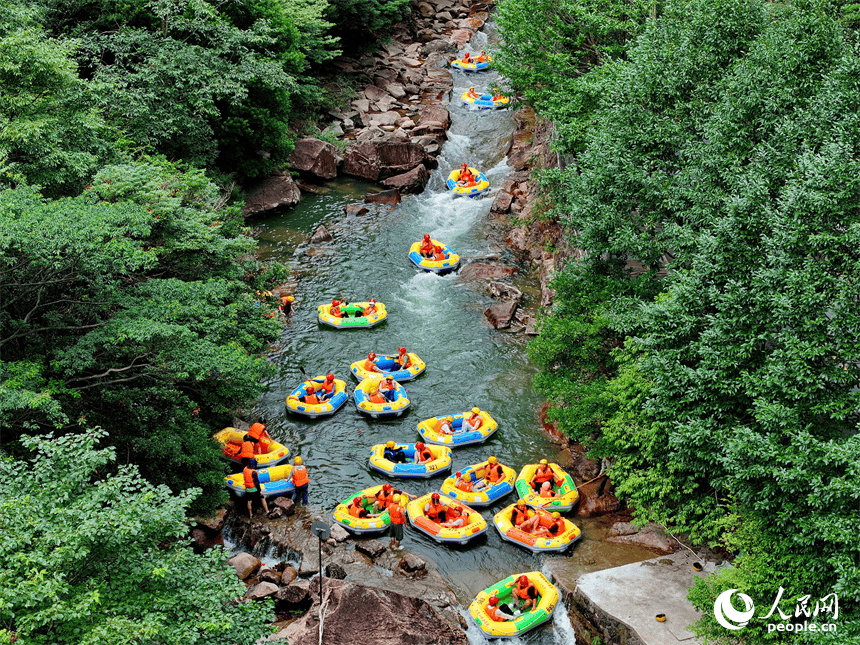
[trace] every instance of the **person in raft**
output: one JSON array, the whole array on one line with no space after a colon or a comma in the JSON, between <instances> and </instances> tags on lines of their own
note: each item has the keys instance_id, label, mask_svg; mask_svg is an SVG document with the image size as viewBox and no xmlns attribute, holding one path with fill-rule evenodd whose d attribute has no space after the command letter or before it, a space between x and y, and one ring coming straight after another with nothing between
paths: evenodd
<instances>
[{"instance_id":1,"label":"person in raft","mask_svg":"<svg viewBox=\"0 0 860 645\"><path fill-rule=\"evenodd\" d=\"M402 448L396 445L394 441L388 441L386 444L383 455L384 459L388 460L394 463L405 463L409 460Z\"/></svg>"},{"instance_id":2,"label":"person in raft","mask_svg":"<svg viewBox=\"0 0 860 645\"><path fill-rule=\"evenodd\" d=\"M471 56L469 52L466 52L463 57L462 60L463 63L471 63L473 62Z\"/></svg>"},{"instance_id":3,"label":"person in raft","mask_svg":"<svg viewBox=\"0 0 860 645\"><path fill-rule=\"evenodd\" d=\"M555 481L559 486L561 482L556 480L555 474L546 459L541 459L530 484L531 486L537 493L544 483Z\"/></svg>"},{"instance_id":4,"label":"person in raft","mask_svg":"<svg viewBox=\"0 0 860 645\"><path fill-rule=\"evenodd\" d=\"M440 246L435 246L434 250L433 261L439 262L443 262L447 259L445 254Z\"/></svg>"},{"instance_id":5,"label":"person in raft","mask_svg":"<svg viewBox=\"0 0 860 645\"><path fill-rule=\"evenodd\" d=\"M553 523L548 527L538 526L534 532L534 536L541 537L547 536L552 537L556 537L564 531L564 521L561 517L559 512L552 512Z\"/></svg>"},{"instance_id":6,"label":"person in raft","mask_svg":"<svg viewBox=\"0 0 860 645\"><path fill-rule=\"evenodd\" d=\"M336 317L340 318L342 315L340 309L340 301L336 299L333 299L331 305L329 308L329 314Z\"/></svg>"},{"instance_id":7,"label":"person in raft","mask_svg":"<svg viewBox=\"0 0 860 645\"><path fill-rule=\"evenodd\" d=\"M370 501L366 495L362 494L353 499L349 505L348 510L351 516L357 518L364 519L377 517L382 513L370 513L367 509L370 505Z\"/></svg>"},{"instance_id":8,"label":"person in raft","mask_svg":"<svg viewBox=\"0 0 860 645\"><path fill-rule=\"evenodd\" d=\"M364 363L363 367L366 371L371 372L380 373L383 371L375 364L376 355L374 352L370 352L367 359Z\"/></svg>"},{"instance_id":9,"label":"person in raft","mask_svg":"<svg viewBox=\"0 0 860 645\"><path fill-rule=\"evenodd\" d=\"M434 458L431 451L427 448L423 442L419 442L415 444L415 455L414 459L416 464L422 464L427 463L433 460Z\"/></svg>"},{"instance_id":10,"label":"person in raft","mask_svg":"<svg viewBox=\"0 0 860 645\"><path fill-rule=\"evenodd\" d=\"M490 59L489 58L487 54L486 51L482 50L480 54L475 60L476 63L486 62Z\"/></svg>"},{"instance_id":11,"label":"person in raft","mask_svg":"<svg viewBox=\"0 0 860 645\"><path fill-rule=\"evenodd\" d=\"M528 609L535 609L537 605L539 597L537 589L530 581L526 575L521 575L516 583L508 583L507 587L513 587L513 596L517 604L520 611L524 612Z\"/></svg>"},{"instance_id":12,"label":"person in raft","mask_svg":"<svg viewBox=\"0 0 860 645\"><path fill-rule=\"evenodd\" d=\"M308 495L309 479L307 469L303 464L303 459L299 456L295 456L291 477L295 489L293 494L293 498L296 506L308 504Z\"/></svg>"},{"instance_id":13,"label":"person in raft","mask_svg":"<svg viewBox=\"0 0 860 645\"><path fill-rule=\"evenodd\" d=\"M307 404L316 405L322 403L317 395L315 387L309 384L306 389L306 394L302 397L302 401Z\"/></svg>"},{"instance_id":14,"label":"person in raft","mask_svg":"<svg viewBox=\"0 0 860 645\"><path fill-rule=\"evenodd\" d=\"M249 460L253 460L256 453L256 445L258 444L258 440L249 434L244 434L241 449L238 455L239 461L247 467Z\"/></svg>"},{"instance_id":15,"label":"person in raft","mask_svg":"<svg viewBox=\"0 0 860 645\"><path fill-rule=\"evenodd\" d=\"M498 605L499 601L497 596L493 595L488 600L488 602L484 609L488 616L495 622L501 622L513 620L516 617L507 605Z\"/></svg>"},{"instance_id":16,"label":"person in raft","mask_svg":"<svg viewBox=\"0 0 860 645\"><path fill-rule=\"evenodd\" d=\"M432 521L441 524L448 520L447 514L450 508L441 503L439 493L433 492L431 498L425 505L423 510L426 517Z\"/></svg>"},{"instance_id":17,"label":"person in raft","mask_svg":"<svg viewBox=\"0 0 860 645\"><path fill-rule=\"evenodd\" d=\"M446 506L446 521L442 522L441 526L445 528L461 528L468 522L468 515L463 513L457 508L450 506Z\"/></svg>"},{"instance_id":18,"label":"person in raft","mask_svg":"<svg viewBox=\"0 0 860 645\"><path fill-rule=\"evenodd\" d=\"M495 87L493 88L492 89L492 100L494 101L498 101L502 99L503 97L499 88Z\"/></svg>"},{"instance_id":19,"label":"person in raft","mask_svg":"<svg viewBox=\"0 0 860 645\"><path fill-rule=\"evenodd\" d=\"M541 498L553 498L557 496L557 493L552 490L551 482L547 481L542 484L540 489L539 494Z\"/></svg>"},{"instance_id":20,"label":"person in raft","mask_svg":"<svg viewBox=\"0 0 860 645\"><path fill-rule=\"evenodd\" d=\"M483 420L481 416L481 410L474 406L471 410L471 414L467 419L464 414L464 420L462 426L463 432L469 432L478 430L483 425Z\"/></svg>"},{"instance_id":21,"label":"person in raft","mask_svg":"<svg viewBox=\"0 0 860 645\"><path fill-rule=\"evenodd\" d=\"M399 548L403 537L403 529L406 519L406 514L404 506L406 499L399 494L395 494L392 498L391 504L388 507L389 516L391 520L391 538L389 547L395 548Z\"/></svg>"},{"instance_id":22,"label":"person in raft","mask_svg":"<svg viewBox=\"0 0 860 645\"><path fill-rule=\"evenodd\" d=\"M476 99L480 98L475 89L473 86L470 86L466 96Z\"/></svg>"},{"instance_id":23,"label":"person in raft","mask_svg":"<svg viewBox=\"0 0 860 645\"><path fill-rule=\"evenodd\" d=\"M456 183L460 186L474 186L476 183L475 177L472 173L465 161L461 166L460 174Z\"/></svg>"},{"instance_id":24,"label":"person in raft","mask_svg":"<svg viewBox=\"0 0 860 645\"><path fill-rule=\"evenodd\" d=\"M370 403L379 404L383 404L389 401L380 393L378 386L372 386L369 390L367 394L367 398Z\"/></svg>"},{"instance_id":25,"label":"person in raft","mask_svg":"<svg viewBox=\"0 0 860 645\"><path fill-rule=\"evenodd\" d=\"M252 439L256 439L257 443L255 446L255 454L264 454L268 453L271 439L264 424L260 422L258 422L251 425L249 429L248 434Z\"/></svg>"},{"instance_id":26,"label":"person in raft","mask_svg":"<svg viewBox=\"0 0 860 645\"><path fill-rule=\"evenodd\" d=\"M393 376L389 375L380 381L378 388L380 393L386 398L388 402L394 402L396 398L396 393L397 387L393 380Z\"/></svg>"},{"instance_id":27,"label":"person in raft","mask_svg":"<svg viewBox=\"0 0 860 645\"><path fill-rule=\"evenodd\" d=\"M279 300L280 304L278 308L286 316L290 316L293 309L292 309L294 301L295 300L293 296L282 296Z\"/></svg>"},{"instance_id":28,"label":"person in raft","mask_svg":"<svg viewBox=\"0 0 860 645\"><path fill-rule=\"evenodd\" d=\"M457 472L455 476L455 488L462 490L465 492L479 492L485 489L486 487L484 480L477 480L474 482L469 482L464 480L461 472Z\"/></svg>"},{"instance_id":29,"label":"person in raft","mask_svg":"<svg viewBox=\"0 0 860 645\"><path fill-rule=\"evenodd\" d=\"M327 374L325 379L317 389L318 397L323 401L330 399L336 391L335 377L333 373Z\"/></svg>"},{"instance_id":30,"label":"person in raft","mask_svg":"<svg viewBox=\"0 0 860 645\"><path fill-rule=\"evenodd\" d=\"M529 510L524 499L519 499L516 505L512 511L511 520L513 525L517 528L527 533L533 533L539 525L540 519L539 514L535 513L529 518Z\"/></svg>"},{"instance_id":31,"label":"person in raft","mask_svg":"<svg viewBox=\"0 0 860 645\"><path fill-rule=\"evenodd\" d=\"M419 251L420 255L425 258L431 258L434 252L434 245L429 234L424 234Z\"/></svg>"},{"instance_id":32,"label":"person in raft","mask_svg":"<svg viewBox=\"0 0 860 645\"><path fill-rule=\"evenodd\" d=\"M393 502L394 497L399 495L404 499L413 498L417 497L397 489L394 489L392 485L387 482L377 494L373 507L374 511L380 512L384 512Z\"/></svg>"},{"instance_id":33,"label":"person in raft","mask_svg":"<svg viewBox=\"0 0 860 645\"><path fill-rule=\"evenodd\" d=\"M377 310L376 300L372 297L369 301L368 306L364 308L362 312L364 316L369 316L376 312Z\"/></svg>"},{"instance_id":34,"label":"person in raft","mask_svg":"<svg viewBox=\"0 0 860 645\"><path fill-rule=\"evenodd\" d=\"M439 419L436 423L434 428L437 433L446 435L450 435L454 434L453 417L448 416Z\"/></svg>"},{"instance_id":35,"label":"person in raft","mask_svg":"<svg viewBox=\"0 0 860 645\"><path fill-rule=\"evenodd\" d=\"M398 356L394 359L400 370L407 369L411 364L411 360L409 356L405 347L398 347Z\"/></svg>"},{"instance_id":36,"label":"person in raft","mask_svg":"<svg viewBox=\"0 0 860 645\"><path fill-rule=\"evenodd\" d=\"M253 506L254 502L260 502L265 513L268 515L269 511L266 500L261 494L261 487L257 470L257 461L254 459L249 459L243 470L243 476L249 517L253 517Z\"/></svg>"}]
</instances>

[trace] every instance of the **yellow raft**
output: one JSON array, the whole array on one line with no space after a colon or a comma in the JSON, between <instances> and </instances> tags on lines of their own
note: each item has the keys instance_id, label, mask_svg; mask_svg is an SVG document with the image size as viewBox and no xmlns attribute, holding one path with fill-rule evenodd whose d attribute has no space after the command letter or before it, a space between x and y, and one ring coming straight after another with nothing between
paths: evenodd
<instances>
[{"instance_id":1,"label":"yellow raft","mask_svg":"<svg viewBox=\"0 0 860 645\"><path fill-rule=\"evenodd\" d=\"M459 266L460 260L460 256L454 252L450 247L440 241L431 239L432 245L440 247L445 256L445 260L439 261L429 259L422 256L420 252L421 242L414 242L411 246L408 255L409 259L416 267L425 271L440 274L446 273L454 270Z\"/></svg>"},{"instance_id":2,"label":"yellow raft","mask_svg":"<svg viewBox=\"0 0 860 645\"><path fill-rule=\"evenodd\" d=\"M503 468L504 477L490 487L480 491L466 491L459 489L455 486L456 476L446 478L441 487L441 491L453 498L472 506L486 506L495 502L513 491L516 474L512 468L499 463ZM472 482L484 478L487 461L469 466L461 471L462 479L466 482Z\"/></svg>"},{"instance_id":3,"label":"yellow raft","mask_svg":"<svg viewBox=\"0 0 860 645\"><path fill-rule=\"evenodd\" d=\"M283 464L278 466L262 469L257 469L261 490L261 496L267 498L282 496L292 496L295 489L291 479L292 465ZM246 496L243 472L225 477L225 485L238 496L242 497Z\"/></svg>"},{"instance_id":4,"label":"yellow raft","mask_svg":"<svg viewBox=\"0 0 860 645\"><path fill-rule=\"evenodd\" d=\"M320 384L325 382L325 375L320 375L299 385L286 399L286 407L292 412L313 418L331 415L341 408L347 401L346 384L344 380L334 379L335 389L331 397L319 404L304 403L302 399L307 392L308 386L314 386L318 393Z\"/></svg>"},{"instance_id":5,"label":"yellow raft","mask_svg":"<svg viewBox=\"0 0 860 645\"><path fill-rule=\"evenodd\" d=\"M498 109L506 106L510 100L508 97L501 97L498 99L494 99L491 93L483 93L477 97L471 96L468 90L462 94L461 99L464 105L474 106L480 109Z\"/></svg>"},{"instance_id":6,"label":"yellow raft","mask_svg":"<svg viewBox=\"0 0 860 645\"><path fill-rule=\"evenodd\" d=\"M559 518L564 525L560 532L554 536L537 536L519 529L512 524L512 512L517 503L513 503L500 511L493 517L493 522L503 539L516 544L533 552L563 552L581 537L580 529L572 522L564 518ZM540 515L540 525L545 528L549 528L555 521L552 517L552 513L540 507L529 506L528 513L530 518L536 514Z\"/></svg>"},{"instance_id":7,"label":"yellow raft","mask_svg":"<svg viewBox=\"0 0 860 645\"><path fill-rule=\"evenodd\" d=\"M485 175L480 171L474 168L469 167L469 169L478 182L472 186L461 186L457 184L461 171L460 169L455 169L448 177L446 181L446 186L456 195L463 195L471 197L478 197L489 190L490 184Z\"/></svg>"},{"instance_id":8,"label":"yellow raft","mask_svg":"<svg viewBox=\"0 0 860 645\"><path fill-rule=\"evenodd\" d=\"M490 638L510 638L518 636L550 620L559 600L559 591L541 572L533 571L521 574L515 574L481 591L469 607L469 613L480 629ZM512 602L512 589L520 575L526 575L531 583L536 587L540 599L536 608L521 615L510 621L497 622L491 619L485 611L489 598L494 595L499 599L499 605Z\"/></svg>"},{"instance_id":9,"label":"yellow raft","mask_svg":"<svg viewBox=\"0 0 860 645\"><path fill-rule=\"evenodd\" d=\"M369 399L371 389L378 388L380 379L369 378L364 380L355 388L353 398L358 411L377 419L399 417L409 408L410 402L402 385L394 381L396 400L382 403L372 403Z\"/></svg>"},{"instance_id":10,"label":"yellow raft","mask_svg":"<svg viewBox=\"0 0 860 645\"><path fill-rule=\"evenodd\" d=\"M382 490L382 485L378 485L356 492L344 500L338 505L333 513L333 520L349 531L356 534L372 533L384 531L391 523L390 517L387 510L375 517L357 518L350 514L348 508L353 499L361 495L366 495L371 501L375 501L376 495Z\"/></svg>"},{"instance_id":11,"label":"yellow raft","mask_svg":"<svg viewBox=\"0 0 860 645\"><path fill-rule=\"evenodd\" d=\"M241 463L238 456L245 433L238 430L232 427L227 427L216 433L213 437L222 447L222 455L234 462ZM268 452L264 454L258 454L253 457L258 462L258 468L266 468L279 465L288 459L288 448L278 442L271 440L268 447Z\"/></svg>"},{"instance_id":12,"label":"yellow raft","mask_svg":"<svg viewBox=\"0 0 860 645\"><path fill-rule=\"evenodd\" d=\"M431 500L431 492L408 503L407 512L410 521L415 528L441 543L464 544L488 530L488 525L480 513L457 501L444 495L440 495L440 502L445 506L457 510L464 519L463 526L447 528L425 516L423 507Z\"/></svg>"},{"instance_id":13,"label":"yellow raft","mask_svg":"<svg viewBox=\"0 0 860 645\"><path fill-rule=\"evenodd\" d=\"M373 445L370 460L370 467L378 471L395 477L412 478L428 478L450 470L452 461L450 448L433 445L426 445L435 459L423 464L414 464L415 444L396 444L394 448L401 448L408 459L406 463L395 463L385 457L385 444Z\"/></svg>"},{"instance_id":14,"label":"yellow raft","mask_svg":"<svg viewBox=\"0 0 860 645\"><path fill-rule=\"evenodd\" d=\"M450 62L450 67L467 72L471 72L484 70L488 68L492 58L488 56L486 61L476 62L472 58L472 62L465 62L461 59L457 59Z\"/></svg>"},{"instance_id":15,"label":"yellow raft","mask_svg":"<svg viewBox=\"0 0 860 645\"><path fill-rule=\"evenodd\" d=\"M367 316L363 315L363 310L370 306L370 302L356 302L340 308L346 315L340 317L329 314L331 304L323 304L318 306L318 322L339 329L371 328L387 319L387 311L385 305L380 302L376 302L376 311Z\"/></svg>"},{"instance_id":16,"label":"yellow raft","mask_svg":"<svg viewBox=\"0 0 860 645\"><path fill-rule=\"evenodd\" d=\"M396 357L388 356L380 356L375 359L374 362L382 372L370 372L364 368L365 360L356 361L349 366L352 373L357 379L362 380L370 378L382 378L391 375L395 381L402 382L410 381L416 378L426 370L426 365L422 359L415 353L407 352L409 359L409 365L404 369L399 369L399 364L394 361Z\"/></svg>"},{"instance_id":17,"label":"yellow raft","mask_svg":"<svg viewBox=\"0 0 860 645\"><path fill-rule=\"evenodd\" d=\"M556 463L548 463L555 475L562 482L560 486L556 482L552 482L552 489L558 497L548 498L543 498L531 487L530 483L539 464L528 464L523 467L516 480L515 486L519 497L525 499L527 503L543 507L551 511L565 512L571 510L579 498L579 494L571 476L567 473Z\"/></svg>"},{"instance_id":18,"label":"yellow raft","mask_svg":"<svg viewBox=\"0 0 860 645\"><path fill-rule=\"evenodd\" d=\"M449 435L441 433L436 430L436 423L445 416L432 417L418 423L418 430L425 442L453 447L459 447L483 442L496 432L498 424L486 411L480 410L480 416L483 422L478 429L464 432L462 429L465 416L471 416L471 411L451 415L454 434Z\"/></svg>"}]
</instances>

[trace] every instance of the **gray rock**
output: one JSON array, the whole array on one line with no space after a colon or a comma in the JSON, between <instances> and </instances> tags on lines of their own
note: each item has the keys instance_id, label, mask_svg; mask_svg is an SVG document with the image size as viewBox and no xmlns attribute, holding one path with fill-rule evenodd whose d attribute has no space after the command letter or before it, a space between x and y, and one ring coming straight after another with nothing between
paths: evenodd
<instances>
[{"instance_id":1,"label":"gray rock","mask_svg":"<svg viewBox=\"0 0 860 645\"><path fill-rule=\"evenodd\" d=\"M356 550L364 554L373 559L385 552L386 548L379 540L367 540L365 541L360 541L356 543Z\"/></svg>"},{"instance_id":2,"label":"gray rock","mask_svg":"<svg viewBox=\"0 0 860 645\"><path fill-rule=\"evenodd\" d=\"M405 173L388 178L382 182L384 186L397 189L403 194L423 192L424 188L429 180L430 174L426 167L422 164Z\"/></svg>"},{"instance_id":3,"label":"gray rock","mask_svg":"<svg viewBox=\"0 0 860 645\"><path fill-rule=\"evenodd\" d=\"M271 519L278 519L284 516L284 513L283 509L275 507L277 508L271 509L267 516Z\"/></svg>"},{"instance_id":4,"label":"gray rock","mask_svg":"<svg viewBox=\"0 0 860 645\"><path fill-rule=\"evenodd\" d=\"M260 567L262 563L260 560L248 553L238 553L226 562L233 566L240 580L244 580L252 576Z\"/></svg>"},{"instance_id":5,"label":"gray rock","mask_svg":"<svg viewBox=\"0 0 860 645\"><path fill-rule=\"evenodd\" d=\"M320 225L313 233L308 241L312 244L317 244L329 241L331 241L333 238L331 234L324 225Z\"/></svg>"},{"instance_id":6,"label":"gray rock","mask_svg":"<svg viewBox=\"0 0 860 645\"><path fill-rule=\"evenodd\" d=\"M346 572L342 566L336 563L332 563L325 566L325 575L330 578L342 580L346 578L347 576Z\"/></svg>"},{"instance_id":7,"label":"gray rock","mask_svg":"<svg viewBox=\"0 0 860 645\"><path fill-rule=\"evenodd\" d=\"M299 607L310 601L310 580L296 580L286 586L279 588L275 594L276 606L279 611L283 611Z\"/></svg>"},{"instance_id":8,"label":"gray rock","mask_svg":"<svg viewBox=\"0 0 860 645\"><path fill-rule=\"evenodd\" d=\"M273 596L280 590L276 584L269 582L261 582L251 587L246 592L245 597L254 600L262 599L271 596Z\"/></svg>"},{"instance_id":9,"label":"gray rock","mask_svg":"<svg viewBox=\"0 0 860 645\"><path fill-rule=\"evenodd\" d=\"M509 210L513 199L513 195L503 191L499 191L495 198L491 207L491 212L497 214L501 214L505 213Z\"/></svg>"},{"instance_id":10,"label":"gray rock","mask_svg":"<svg viewBox=\"0 0 860 645\"><path fill-rule=\"evenodd\" d=\"M419 2L417 7L419 12L422 17L426 18L430 18L434 16L436 12L433 6L426 2Z\"/></svg>"},{"instance_id":11,"label":"gray rock","mask_svg":"<svg viewBox=\"0 0 860 645\"><path fill-rule=\"evenodd\" d=\"M385 90L396 99L401 99L406 96L406 92L403 86L395 83L392 83L385 86Z\"/></svg>"},{"instance_id":12,"label":"gray rock","mask_svg":"<svg viewBox=\"0 0 860 645\"><path fill-rule=\"evenodd\" d=\"M280 583L283 587L290 584L297 579L298 573L296 569L290 565L286 565L281 575Z\"/></svg>"},{"instance_id":13,"label":"gray rock","mask_svg":"<svg viewBox=\"0 0 860 645\"><path fill-rule=\"evenodd\" d=\"M398 567L399 571L409 575L415 574L421 572L426 571L426 563L421 558L416 555L408 552L400 561Z\"/></svg>"},{"instance_id":14,"label":"gray rock","mask_svg":"<svg viewBox=\"0 0 860 645\"><path fill-rule=\"evenodd\" d=\"M289 498L285 497L279 497L274 500L274 506L281 509L286 517L295 514L295 504L293 500Z\"/></svg>"},{"instance_id":15,"label":"gray rock","mask_svg":"<svg viewBox=\"0 0 860 645\"><path fill-rule=\"evenodd\" d=\"M259 580L262 582L270 582L275 584L279 584L282 576L282 572L267 568L261 571L258 575Z\"/></svg>"},{"instance_id":16,"label":"gray rock","mask_svg":"<svg viewBox=\"0 0 860 645\"><path fill-rule=\"evenodd\" d=\"M495 329L502 329L510 327L511 322L518 306L518 300L511 301L492 305L483 312Z\"/></svg>"},{"instance_id":17,"label":"gray rock","mask_svg":"<svg viewBox=\"0 0 860 645\"><path fill-rule=\"evenodd\" d=\"M426 156L424 149L419 145L409 142L384 142L362 141L350 147L344 157L342 171L346 174L370 180L376 181L407 172L423 162Z\"/></svg>"},{"instance_id":18,"label":"gray rock","mask_svg":"<svg viewBox=\"0 0 860 645\"><path fill-rule=\"evenodd\" d=\"M370 108L370 101L366 99L357 99L352 101L351 105L360 113L364 113L369 112Z\"/></svg>"},{"instance_id":19,"label":"gray rock","mask_svg":"<svg viewBox=\"0 0 860 645\"><path fill-rule=\"evenodd\" d=\"M365 203L378 203L391 206L401 203L401 195L397 189L390 189L366 195L364 198Z\"/></svg>"},{"instance_id":20,"label":"gray rock","mask_svg":"<svg viewBox=\"0 0 860 645\"><path fill-rule=\"evenodd\" d=\"M335 539L338 542L342 542L346 540L351 536L349 534L340 524L334 523L331 528L331 537ZM360 205L352 205L357 206L361 209L367 212L367 209Z\"/></svg>"},{"instance_id":21,"label":"gray rock","mask_svg":"<svg viewBox=\"0 0 860 645\"><path fill-rule=\"evenodd\" d=\"M306 138L296 141L294 149L288 162L290 168L309 173L319 178L328 180L336 177L337 171L336 149L333 144L314 138Z\"/></svg>"},{"instance_id":22,"label":"gray rock","mask_svg":"<svg viewBox=\"0 0 860 645\"><path fill-rule=\"evenodd\" d=\"M374 85L369 85L364 88L364 93L368 100L372 102L376 102L388 96L386 92L380 88ZM361 109L357 107L359 110Z\"/></svg>"},{"instance_id":23,"label":"gray rock","mask_svg":"<svg viewBox=\"0 0 860 645\"><path fill-rule=\"evenodd\" d=\"M278 172L260 182L250 189L243 210L243 216L250 217L294 206L299 202L301 195L299 188L288 174L283 174Z\"/></svg>"},{"instance_id":24,"label":"gray rock","mask_svg":"<svg viewBox=\"0 0 860 645\"><path fill-rule=\"evenodd\" d=\"M510 298L518 301L521 300L523 295L521 291L514 286L500 282L493 281L488 285L488 289L491 296L497 298Z\"/></svg>"}]
</instances>

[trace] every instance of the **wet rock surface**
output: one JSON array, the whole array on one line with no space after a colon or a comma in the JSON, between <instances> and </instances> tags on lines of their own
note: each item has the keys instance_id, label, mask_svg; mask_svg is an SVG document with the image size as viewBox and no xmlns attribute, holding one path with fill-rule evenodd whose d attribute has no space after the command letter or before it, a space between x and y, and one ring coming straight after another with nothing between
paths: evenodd
<instances>
[{"instance_id":1,"label":"wet rock surface","mask_svg":"<svg viewBox=\"0 0 860 645\"><path fill-rule=\"evenodd\" d=\"M296 170L303 171L323 180L332 179L337 176L337 164L336 149L333 144L314 138L304 138L296 141L294 150L288 162L289 167Z\"/></svg>"},{"instance_id":2,"label":"wet rock surface","mask_svg":"<svg viewBox=\"0 0 860 645\"><path fill-rule=\"evenodd\" d=\"M299 188L290 176L278 173L261 181L249 190L243 212L245 218L269 213L295 206L299 201L301 196Z\"/></svg>"}]
</instances>

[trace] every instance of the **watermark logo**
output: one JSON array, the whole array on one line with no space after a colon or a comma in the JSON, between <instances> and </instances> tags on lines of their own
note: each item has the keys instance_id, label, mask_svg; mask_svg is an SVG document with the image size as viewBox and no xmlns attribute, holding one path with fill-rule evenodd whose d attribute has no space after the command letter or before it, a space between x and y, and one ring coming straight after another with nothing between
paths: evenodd
<instances>
[{"instance_id":1,"label":"watermark logo","mask_svg":"<svg viewBox=\"0 0 860 645\"><path fill-rule=\"evenodd\" d=\"M823 623L807 620L826 614L831 614L832 619L838 619L838 596L834 592L819 599L812 605L812 596L807 594L798 598L794 611L786 613L779 605L785 590L781 586L776 597L767 614L757 616L758 620L769 620L776 612L782 622L767 623L767 632L836 631L836 625L832 623ZM739 630L748 625L755 613L754 603L751 597L735 589L729 589L719 594L714 604L714 615L718 623L723 627L730 630ZM731 603L734 594L744 603L744 610L739 610ZM800 619L800 622L792 622L792 618Z\"/></svg>"},{"instance_id":2,"label":"watermark logo","mask_svg":"<svg viewBox=\"0 0 860 645\"><path fill-rule=\"evenodd\" d=\"M755 611L752 599L744 593L738 592L738 596L743 602L745 607L743 611L739 611L735 609L731 602L731 597L738 589L730 589L721 593L717 598L714 605L714 615L719 624L725 628L731 630L738 630L746 626L753 616Z\"/></svg>"}]
</instances>

